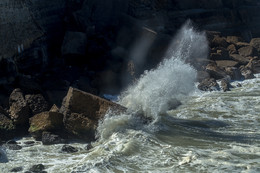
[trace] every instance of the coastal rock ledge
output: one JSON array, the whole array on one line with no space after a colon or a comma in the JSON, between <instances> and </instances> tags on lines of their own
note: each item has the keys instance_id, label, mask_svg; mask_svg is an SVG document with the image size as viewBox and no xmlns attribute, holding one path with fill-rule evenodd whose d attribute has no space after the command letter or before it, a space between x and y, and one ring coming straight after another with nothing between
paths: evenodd
<instances>
[{"instance_id":1,"label":"coastal rock ledge","mask_svg":"<svg viewBox=\"0 0 260 173\"><path fill-rule=\"evenodd\" d=\"M44 112L37 114L30 119L30 126L29 131L33 137L39 140L43 140L44 134L49 132L56 136L57 138L61 137L83 139L81 140L91 141L95 139L95 132L99 121L104 117L108 110L111 110L117 112L121 112L127 109L117 104L86 92L70 87L66 96L63 101L62 105L60 109L54 105L50 111ZM65 141L63 140L57 140L60 141Z\"/></svg>"}]
</instances>

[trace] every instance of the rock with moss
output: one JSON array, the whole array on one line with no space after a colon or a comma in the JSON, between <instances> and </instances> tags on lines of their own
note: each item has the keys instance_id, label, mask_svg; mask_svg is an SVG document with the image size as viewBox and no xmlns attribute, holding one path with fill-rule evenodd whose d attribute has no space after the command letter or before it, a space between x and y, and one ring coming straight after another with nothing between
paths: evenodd
<instances>
[{"instance_id":1,"label":"rock with moss","mask_svg":"<svg viewBox=\"0 0 260 173\"><path fill-rule=\"evenodd\" d=\"M45 131L59 131L63 129L63 114L57 112L47 111L49 112L44 112L37 114L31 118L30 119L30 125L29 132L32 136L38 140L41 140L42 136L42 133Z\"/></svg>"}]
</instances>

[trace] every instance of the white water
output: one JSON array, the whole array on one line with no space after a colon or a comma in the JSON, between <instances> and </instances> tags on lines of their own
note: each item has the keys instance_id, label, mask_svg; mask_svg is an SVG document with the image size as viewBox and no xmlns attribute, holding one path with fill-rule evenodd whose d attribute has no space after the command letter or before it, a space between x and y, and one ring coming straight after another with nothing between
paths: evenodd
<instances>
[{"instance_id":1,"label":"white water","mask_svg":"<svg viewBox=\"0 0 260 173\"><path fill-rule=\"evenodd\" d=\"M157 69L145 73L136 84L128 89L121 97L120 103L129 107L129 114L118 115L108 114L98 128L99 141L93 143L94 148L89 151L84 149L87 144L77 143L70 144L80 150L76 153L66 154L61 152L62 145L43 146L40 142L29 147L23 143L32 139L27 137L17 141L24 147L18 151L5 150L7 158L10 162L0 164L0 172L6 173L15 167L22 166L24 171L28 170L32 165L43 163L46 167L46 171L53 173L74 172L72 173L87 172L181 172L260 172L260 120L259 116L260 108L260 74L254 79L241 82L242 86L226 93L218 92L205 93L196 90L194 86L195 70L182 62L190 56L203 56L204 53L199 53L200 47L205 48L205 43L198 41L205 39L204 34L195 32L192 28L185 26L176 38L179 44L173 44L172 57L165 60ZM135 112L142 113L155 120L150 124L144 124L141 118L134 116ZM181 101L182 105L170 111L168 109L176 106L176 100Z\"/></svg>"}]
</instances>

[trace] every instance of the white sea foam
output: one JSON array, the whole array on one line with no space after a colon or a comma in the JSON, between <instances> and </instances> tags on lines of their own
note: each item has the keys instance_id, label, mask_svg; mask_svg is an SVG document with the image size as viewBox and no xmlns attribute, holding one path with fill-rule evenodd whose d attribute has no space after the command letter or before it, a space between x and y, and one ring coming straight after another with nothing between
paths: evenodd
<instances>
[{"instance_id":1,"label":"white sea foam","mask_svg":"<svg viewBox=\"0 0 260 173\"><path fill-rule=\"evenodd\" d=\"M165 59L157 68L150 71L146 71L134 85L129 87L125 92L123 92L120 98L120 104L126 106L130 111L135 112L141 113L147 117L151 117L154 119L158 119L159 115L164 113L171 108L174 108L181 100L195 89L194 83L196 78L196 70L189 65L184 62L189 58L193 58L197 57L202 58L207 58L207 53L208 49L206 37L204 33L197 32L191 27L190 22L187 22L181 29L177 34L173 40Z\"/></svg>"}]
</instances>

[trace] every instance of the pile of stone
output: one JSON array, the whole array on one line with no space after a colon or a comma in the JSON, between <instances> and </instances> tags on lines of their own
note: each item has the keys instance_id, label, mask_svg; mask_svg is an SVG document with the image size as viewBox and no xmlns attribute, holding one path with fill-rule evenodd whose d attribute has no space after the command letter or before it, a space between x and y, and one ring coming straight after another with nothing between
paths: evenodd
<instances>
[{"instance_id":1,"label":"pile of stone","mask_svg":"<svg viewBox=\"0 0 260 173\"><path fill-rule=\"evenodd\" d=\"M227 83L232 80L238 80L251 79L256 76L253 75L260 72L260 38L254 38L249 42L244 41L241 37L235 36L221 36L221 34L217 32L208 32L208 37L210 46L209 59L200 63L201 59L196 59L195 64L201 64L197 67L198 71L198 79L200 83L199 89L203 90L208 91L213 89L213 87L218 88L218 83L217 85L216 80L221 80L221 83L223 83L224 91L230 90L228 86L231 85Z\"/></svg>"}]
</instances>

